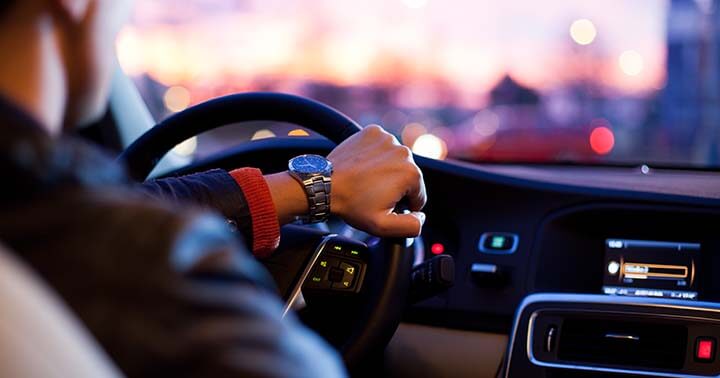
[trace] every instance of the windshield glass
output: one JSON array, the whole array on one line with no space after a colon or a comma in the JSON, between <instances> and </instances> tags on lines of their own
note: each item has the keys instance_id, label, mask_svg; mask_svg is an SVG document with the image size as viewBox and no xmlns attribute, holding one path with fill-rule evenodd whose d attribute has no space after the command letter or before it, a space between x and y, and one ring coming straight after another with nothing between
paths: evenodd
<instances>
[{"instance_id":1,"label":"windshield glass","mask_svg":"<svg viewBox=\"0 0 720 378\"><path fill-rule=\"evenodd\" d=\"M156 120L215 96L244 91L280 91L307 96L334 106L364 125L380 123L419 154L439 159L452 158L483 162L594 163L672 165L709 167L720 165L720 13L717 0L615 0L593 1L561 0L524 1L520 0L373 0L353 1L321 0L139 0L132 23L122 31L117 48L121 67L134 79ZM190 152L200 154L219 142L235 144L254 137L287 136L288 127L225 132L222 138L202 138ZM289 128L292 135L305 135Z\"/></svg>"}]
</instances>

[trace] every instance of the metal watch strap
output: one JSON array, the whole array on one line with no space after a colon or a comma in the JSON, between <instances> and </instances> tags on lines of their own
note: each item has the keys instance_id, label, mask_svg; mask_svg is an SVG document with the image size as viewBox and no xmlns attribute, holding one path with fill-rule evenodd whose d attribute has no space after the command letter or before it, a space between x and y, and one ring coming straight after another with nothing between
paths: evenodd
<instances>
[{"instance_id":1,"label":"metal watch strap","mask_svg":"<svg viewBox=\"0 0 720 378\"><path fill-rule=\"evenodd\" d=\"M317 175L303 181L303 183L308 201L309 208L308 215L300 218L304 223L317 223L326 221L330 215L330 208L331 178Z\"/></svg>"}]
</instances>

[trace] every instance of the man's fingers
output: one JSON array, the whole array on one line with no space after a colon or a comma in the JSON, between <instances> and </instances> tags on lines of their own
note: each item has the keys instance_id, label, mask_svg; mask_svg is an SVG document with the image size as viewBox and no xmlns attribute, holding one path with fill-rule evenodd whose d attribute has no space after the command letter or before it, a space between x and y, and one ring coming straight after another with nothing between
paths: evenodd
<instances>
[{"instance_id":1,"label":"man's fingers","mask_svg":"<svg viewBox=\"0 0 720 378\"><path fill-rule=\"evenodd\" d=\"M406 197L409 203L408 204L411 211L420 211L425 206L427 198L426 195L426 191L424 181L422 177L422 174L418 173L417 177L413 177L406 195Z\"/></svg>"},{"instance_id":2,"label":"man's fingers","mask_svg":"<svg viewBox=\"0 0 720 378\"><path fill-rule=\"evenodd\" d=\"M420 212L411 212L403 214L391 213L382 217L378 223L376 229L372 233L377 236L386 237L415 237L420 235L426 217L424 213Z\"/></svg>"}]
</instances>

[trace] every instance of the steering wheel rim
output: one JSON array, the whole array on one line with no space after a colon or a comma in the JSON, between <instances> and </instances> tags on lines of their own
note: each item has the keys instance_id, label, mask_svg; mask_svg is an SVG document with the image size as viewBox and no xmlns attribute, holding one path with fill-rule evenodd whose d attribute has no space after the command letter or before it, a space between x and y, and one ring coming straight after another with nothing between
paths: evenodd
<instances>
[{"instance_id":1,"label":"steering wheel rim","mask_svg":"<svg viewBox=\"0 0 720 378\"><path fill-rule=\"evenodd\" d=\"M125 164L131 177L137 180L145 180L163 156L179 143L200 133L230 124L251 121L271 121L291 123L317 132L338 144L362 129L359 125L339 111L319 102L294 95L264 92L236 94L218 98L189 108L162 121L135 141L120 155L119 160ZM355 322L348 339L338 346L349 369L359 367L364 358L379 347L387 345L399 323L406 302L414 256L406 250L412 242L407 239L380 239L372 258L371 271L375 272L371 283L367 302ZM357 329L358 324L363 325L363 329Z\"/></svg>"},{"instance_id":2,"label":"steering wheel rim","mask_svg":"<svg viewBox=\"0 0 720 378\"><path fill-rule=\"evenodd\" d=\"M146 132L123 151L119 158L126 166L131 177L138 181L146 179L152 170L164 155L177 145L185 140L204 132L234 123L253 121L271 121L291 123L308 128L324 136L333 142L338 144L362 129L357 123L339 111L319 102L295 95L267 92L254 92L224 96L190 107L167 118Z\"/></svg>"}]
</instances>

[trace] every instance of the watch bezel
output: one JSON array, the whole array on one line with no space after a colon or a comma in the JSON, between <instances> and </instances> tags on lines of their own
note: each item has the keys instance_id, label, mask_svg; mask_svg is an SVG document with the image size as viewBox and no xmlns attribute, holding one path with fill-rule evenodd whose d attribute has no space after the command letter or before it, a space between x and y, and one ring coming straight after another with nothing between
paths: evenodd
<instances>
[{"instance_id":1,"label":"watch bezel","mask_svg":"<svg viewBox=\"0 0 720 378\"><path fill-rule=\"evenodd\" d=\"M323 156L315 154L304 154L295 157L289 160L288 165L289 171L302 177L311 177L320 175L323 176L331 176L333 169L332 162ZM295 163L299 161L302 158L309 158L307 157L318 158L326 164L324 166L313 171L304 171L295 166Z\"/></svg>"}]
</instances>

